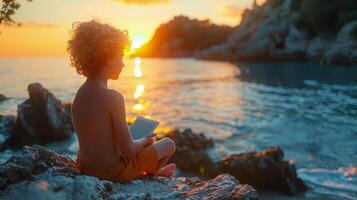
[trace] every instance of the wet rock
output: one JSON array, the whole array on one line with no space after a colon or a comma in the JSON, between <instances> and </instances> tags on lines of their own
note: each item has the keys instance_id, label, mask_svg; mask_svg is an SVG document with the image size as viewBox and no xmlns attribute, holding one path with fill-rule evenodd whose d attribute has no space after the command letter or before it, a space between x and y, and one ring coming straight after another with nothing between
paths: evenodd
<instances>
[{"instance_id":1,"label":"wet rock","mask_svg":"<svg viewBox=\"0 0 357 200\"><path fill-rule=\"evenodd\" d=\"M252 185L257 188L272 190L276 190L285 194L293 195L306 190L307 188L303 181L297 177L295 166L286 161L283 160L283 151L277 147L273 147L257 152L252 152L229 155L217 163L219 166L216 173L225 172L237 177L242 183L246 183Z\"/></svg>"},{"instance_id":2,"label":"wet rock","mask_svg":"<svg viewBox=\"0 0 357 200\"><path fill-rule=\"evenodd\" d=\"M71 120L71 116L72 102L67 102L63 103L63 104L65 116L66 119L70 121L67 122L67 124L72 132L74 132L75 131Z\"/></svg>"},{"instance_id":3,"label":"wet rock","mask_svg":"<svg viewBox=\"0 0 357 200\"><path fill-rule=\"evenodd\" d=\"M16 122L8 140L6 141L6 145L13 147L21 147L27 144L43 144L68 138L71 133L72 127L70 113L56 97L39 83L33 83L28 86L29 98L24 102L18 106Z\"/></svg>"},{"instance_id":4,"label":"wet rock","mask_svg":"<svg viewBox=\"0 0 357 200\"><path fill-rule=\"evenodd\" d=\"M0 95L0 102L8 99L5 95L1 94Z\"/></svg>"},{"instance_id":5,"label":"wet rock","mask_svg":"<svg viewBox=\"0 0 357 200\"><path fill-rule=\"evenodd\" d=\"M249 200L258 199L258 194L251 186L239 184L239 181L232 176L227 174L222 174L211 180L207 181L203 181L196 177L189 178L183 177L172 178L172 179L161 177L146 177L132 181L125 184L115 183L105 180L101 180L95 177L78 174L75 170L73 160L67 157L46 149L40 146L25 146L22 153L14 156L5 163L0 166L0 184L1 182L0 195L0 199L74 199L78 200L91 199L200 199L204 198L211 199L240 199Z\"/></svg>"},{"instance_id":6,"label":"wet rock","mask_svg":"<svg viewBox=\"0 0 357 200\"><path fill-rule=\"evenodd\" d=\"M230 155L218 161L213 161L209 156L207 152L208 148L212 147L213 143L211 139L207 139L203 134L196 134L189 129L182 131L176 130L169 133L169 137L176 142L176 152L171 159L170 162L175 162L180 169L199 174L208 177L213 177L219 174L226 173L232 175L245 184L248 184L260 189L275 190L288 195L293 195L298 193L307 189L303 181L297 177L296 170L293 164L283 160L283 151L279 148L275 147L269 148L259 152L250 152Z\"/></svg>"},{"instance_id":7,"label":"wet rock","mask_svg":"<svg viewBox=\"0 0 357 200\"><path fill-rule=\"evenodd\" d=\"M5 141L9 136L12 129L14 125L16 120L15 116L11 115L6 115L0 114L0 151L2 151L6 148L4 143Z\"/></svg>"},{"instance_id":8,"label":"wet rock","mask_svg":"<svg viewBox=\"0 0 357 200\"><path fill-rule=\"evenodd\" d=\"M170 138L175 142L176 146L176 152L170 160L175 163L179 166L181 170L186 170L202 174L206 168L212 168L212 162L209 156L206 152L206 149L213 146L213 139L207 139L202 133L198 134L193 133L190 129L186 129L182 132L176 129L170 134Z\"/></svg>"},{"instance_id":9,"label":"wet rock","mask_svg":"<svg viewBox=\"0 0 357 200\"><path fill-rule=\"evenodd\" d=\"M8 135L11 130L12 129L14 125L16 120L15 116L11 115L6 115L0 114L0 134L4 135Z\"/></svg>"}]
</instances>

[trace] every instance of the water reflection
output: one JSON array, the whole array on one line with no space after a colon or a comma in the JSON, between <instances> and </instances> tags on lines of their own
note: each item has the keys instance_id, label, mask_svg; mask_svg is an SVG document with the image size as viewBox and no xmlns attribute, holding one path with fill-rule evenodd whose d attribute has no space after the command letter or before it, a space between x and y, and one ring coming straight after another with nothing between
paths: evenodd
<instances>
[{"instance_id":1,"label":"water reflection","mask_svg":"<svg viewBox=\"0 0 357 200\"><path fill-rule=\"evenodd\" d=\"M134 60L135 65L134 72L135 77L139 77L138 78L142 76L143 72L142 74L141 65L141 59L139 57L135 57Z\"/></svg>"},{"instance_id":2,"label":"water reflection","mask_svg":"<svg viewBox=\"0 0 357 200\"><path fill-rule=\"evenodd\" d=\"M143 94L145 86L143 83L138 83L136 86L136 88L133 96L136 101L136 102L132 107L131 111L136 114L142 114L142 111L143 113L145 107L144 105L146 104L143 98ZM139 57L135 57L134 62L134 75L139 81L142 76L143 74L141 67L141 60ZM150 117L150 115L145 115L148 117Z\"/></svg>"},{"instance_id":3,"label":"water reflection","mask_svg":"<svg viewBox=\"0 0 357 200\"><path fill-rule=\"evenodd\" d=\"M138 84L135 91L134 96L135 99L139 99L142 95L144 91L145 86L142 84Z\"/></svg>"}]
</instances>

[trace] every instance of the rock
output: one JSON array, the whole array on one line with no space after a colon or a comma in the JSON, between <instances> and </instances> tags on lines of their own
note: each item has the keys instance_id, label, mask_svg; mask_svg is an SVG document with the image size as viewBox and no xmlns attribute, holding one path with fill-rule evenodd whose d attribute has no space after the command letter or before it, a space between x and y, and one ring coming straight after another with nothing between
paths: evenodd
<instances>
[{"instance_id":1,"label":"rock","mask_svg":"<svg viewBox=\"0 0 357 200\"><path fill-rule=\"evenodd\" d=\"M6 115L0 114L0 151L2 151L6 149L4 142L9 136L12 129L15 123L16 117L12 115Z\"/></svg>"},{"instance_id":2,"label":"rock","mask_svg":"<svg viewBox=\"0 0 357 200\"><path fill-rule=\"evenodd\" d=\"M65 110L64 114L65 112L65 117L68 121L67 123L71 131L73 132L75 131L72 123L71 116L72 102L65 102L64 104L63 102L64 112Z\"/></svg>"},{"instance_id":3,"label":"rock","mask_svg":"<svg viewBox=\"0 0 357 200\"><path fill-rule=\"evenodd\" d=\"M280 49L276 49L274 53L274 57L279 58L285 60L293 60L300 61L305 60L307 59L306 50L308 42L308 37L306 33L298 29L293 25L290 25L288 33L284 41L284 48Z\"/></svg>"},{"instance_id":4,"label":"rock","mask_svg":"<svg viewBox=\"0 0 357 200\"><path fill-rule=\"evenodd\" d=\"M16 154L9 159L3 164L0 167L0 190L6 189L9 185L20 182L24 180L34 180L37 174L40 174L45 172L54 170L57 172L64 171L68 175L76 173L74 166L74 161L67 157L58 154L52 151L48 151L48 150L40 146L31 147L27 146L23 146L23 154Z\"/></svg>"},{"instance_id":5,"label":"rock","mask_svg":"<svg viewBox=\"0 0 357 200\"><path fill-rule=\"evenodd\" d=\"M171 132L169 137L175 142L176 146L176 152L170 160L175 163L179 166L181 170L193 172L203 174L204 170L207 168L211 169L213 164L209 156L206 152L206 149L213 146L213 139L207 139L202 133L198 134L193 133L190 129L186 129L182 132L176 129Z\"/></svg>"},{"instance_id":6,"label":"rock","mask_svg":"<svg viewBox=\"0 0 357 200\"><path fill-rule=\"evenodd\" d=\"M306 190L307 188L303 181L297 177L295 166L286 161L283 160L283 151L277 147L273 147L257 152L252 152L229 155L217 163L219 166L217 173L223 172L228 173L238 178L242 183L246 183L252 185L257 188L272 190L276 190L288 195L294 195Z\"/></svg>"},{"instance_id":7,"label":"rock","mask_svg":"<svg viewBox=\"0 0 357 200\"><path fill-rule=\"evenodd\" d=\"M18 106L16 123L15 124L6 143L9 147L21 147L27 144L43 144L68 138L71 133L72 127L70 113L56 97L39 83L33 83L28 86L29 98L24 102Z\"/></svg>"},{"instance_id":8,"label":"rock","mask_svg":"<svg viewBox=\"0 0 357 200\"><path fill-rule=\"evenodd\" d=\"M1 94L0 95L0 102L8 99L5 95Z\"/></svg>"},{"instance_id":9,"label":"rock","mask_svg":"<svg viewBox=\"0 0 357 200\"><path fill-rule=\"evenodd\" d=\"M222 174L211 180L207 181L203 181L196 177L189 178L183 177L172 178L156 177L146 177L132 181L125 184L115 183L105 180L101 180L95 177L78 174L74 168L74 162L69 158L46 149L40 146L25 146L22 153L15 155L0 167L0 199L74 199L78 200L101 199L204 199L237 199L252 200L258 199L258 194L251 186L239 184L239 181L232 176L227 174Z\"/></svg>"},{"instance_id":10,"label":"rock","mask_svg":"<svg viewBox=\"0 0 357 200\"><path fill-rule=\"evenodd\" d=\"M291 28L295 20L299 14L290 10L292 0L286 0L278 8L273 8L271 4L268 3L261 6L254 5L252 10L245 12L243 18L242 22L234 33L228 37L225 48L220 43L219 48L215 46L212 47L197 53L195 58L204 59L210 59L216 55L217 49L229 49L226 53L228 58L234 58L239 61L257 61L262 60L266 61L273 60L281 60L281 54L284 53L284 57L290 57L289 51L284 51L287 37L289 40L290 44L292 44L291 40L301 36L292 29ZM292 50L297 48L289 46L288 48ZM223 54L221 51L219 55Z\"/></svg>"},{"instance_id":11,"label":"rock","mask_svg":"<svg viewBox=\"0 0 357 200\"><path fill-rule=\"evenodd\" d=\"M4 135L8 135L10 132L12 128L15 123L16 118L14 117L16 116L10 115L6 115L0 114L0 134Z\"/></svg>"},{"instance_id":12,"label":"rock","mask_svg":"<svg viewBox=\"0 0 357 200\"><path fill-rule=\"evenodd\" d=\"M352 36L351 32L355 29L357 29L357 21L353 21L345 25L339 32L336 38L336 41L334 42L327 48L322 57L322 62L326 63L327 64L338 64L355 65L357 61L357 42L356 40L352 38Z\"/></svg>"},{"instance_id":13,"label":"rock","mask_svg":"<svg viewBox=\"0 0 357 200\"><path fill-rule=\"evenodd\" d=\"M310 40L309 44L308 44L306 52L309 58L314 61L323 62L319 59L324 56L325 51L328 47L330 42L326 41L328 40L322 39L321 37L317 37L311 40Z\"/></svg>"},{"instance_id":14,"label":"rock","mask_svg":"<svg viewBox=\"0 0 357 200\"><path fill-rule=\"evenodd\" d=\"M288 195L294 195L307 189L307 188L303 181L297 177L296 170L293 164L283 160L283 151L279 148L275 147L269 148L259 152L250 152L230 155L218 161L213 161L209 156L207 152L208 147L212 147L213 143L211 139L207 139L202 133L197 135L189 129L187 129L183 132L175 130L168 134L171 139L175 141L176 145L176 152L170 160L169 162L175 162L180 169L202 175L208 177L214 177L219 174L226 173L232 175L245 184L248 184L260 189L275 190Z\"/></svg>"}]
</instances>

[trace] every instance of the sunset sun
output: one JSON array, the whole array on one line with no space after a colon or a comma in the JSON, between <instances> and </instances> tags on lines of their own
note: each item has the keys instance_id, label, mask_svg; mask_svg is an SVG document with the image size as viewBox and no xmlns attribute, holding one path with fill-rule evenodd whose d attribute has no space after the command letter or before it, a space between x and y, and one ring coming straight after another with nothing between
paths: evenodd
<instances>
[{"instance_id":1,"label":"sunset sun","mask_svg":"<svg viewBox=\"0 0 357 200\"><path fill-rule=\"evenodd\" d=\"M139 37L135 38L132 39L131 50L134 50L140 48L144 43L144 39Z\"/></svg>"}]
</instances>

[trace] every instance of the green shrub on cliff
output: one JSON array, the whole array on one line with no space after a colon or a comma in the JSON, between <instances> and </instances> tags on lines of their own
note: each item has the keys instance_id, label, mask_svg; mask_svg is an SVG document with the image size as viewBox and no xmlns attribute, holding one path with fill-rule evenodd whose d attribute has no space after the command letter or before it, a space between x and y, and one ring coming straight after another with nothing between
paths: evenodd
<instances>
[{"instance_id":1,"label":"green shrub on cliff","mask_svg":"<svg viewBox=\"0 0 357 200\"><path fill-rule=\"evenodd\" d=\"M357 20L357 8L356 10L343 12L339 14L338 19L339 23L344 24L351 22L355 20Z\"/></svg>"},{"instance_id":2,"label":"green shrub on cliff","mask_svg":"<svg viewBox=\"0 0 357 200\"><path fill-rule=\"evenodd\" d=\"M345 24L357 19L357 0L302 0L300 6L301 18L297 22L297 26L307 31L311 35L315 35L321 33L321 32L334 34Z\"/></svg>"}]
</instances>

